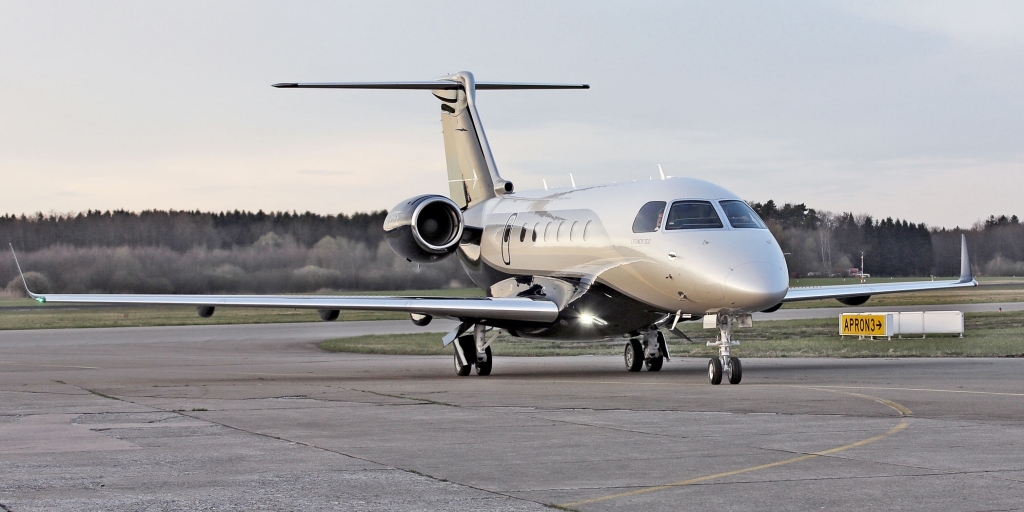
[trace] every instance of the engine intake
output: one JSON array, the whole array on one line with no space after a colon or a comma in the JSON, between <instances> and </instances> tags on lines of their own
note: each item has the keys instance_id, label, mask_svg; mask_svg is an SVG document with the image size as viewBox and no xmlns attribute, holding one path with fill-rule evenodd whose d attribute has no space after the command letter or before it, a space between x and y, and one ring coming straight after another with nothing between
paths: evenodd
<instances>
[{"instance_id":1,"label":"engine intake","mask_svg":"<svg viewBox=\"0 0 1024 512\"><path fill-rule=\"evenodd\" d=\"M449 198L438 195L422 195L399 203L389 213L385 220L383 229L389 245L399 255L411 261L427 263L437 261L446 257L455 251L462 236L463 228L463 220L462 213L457 204Z\"/></svg>"}]
</instances>

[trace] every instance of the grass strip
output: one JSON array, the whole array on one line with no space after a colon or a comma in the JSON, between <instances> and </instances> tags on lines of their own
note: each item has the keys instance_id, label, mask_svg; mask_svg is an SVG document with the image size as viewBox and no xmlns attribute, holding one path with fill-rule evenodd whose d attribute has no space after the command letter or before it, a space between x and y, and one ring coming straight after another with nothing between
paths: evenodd
<instances>
[{"instance_id":1,"label":"grass strip","mask_svg":"<svg viewBox=\"0 0 1024 512\"><path fill-rule=\"evenodd\" d=\"M854 337L843 338L838 335L839 319L823 319L759 322L752 328L738 330L734 337L743 343L733 349L733 354L743 357L1024 357L1024 311L996 313L966 313L964 338L947 335L933 335L924 339L918 338L859 340ZM332 352L404 355L451 355L452 347L442 347L438 332L395 335L371 335L328 340L318 344L321 349ZM496 356L516 356L618 355L622 353L625 341L576 342L527 340L501 335L491 345ZM682 325L682 330L698 343L683 343L671 336L668 340L670 351L675 357L710 357L717 354L717 349L703 344L717 334L717 330L704 330L698 322Z\"/></svg>"}]
</instances>

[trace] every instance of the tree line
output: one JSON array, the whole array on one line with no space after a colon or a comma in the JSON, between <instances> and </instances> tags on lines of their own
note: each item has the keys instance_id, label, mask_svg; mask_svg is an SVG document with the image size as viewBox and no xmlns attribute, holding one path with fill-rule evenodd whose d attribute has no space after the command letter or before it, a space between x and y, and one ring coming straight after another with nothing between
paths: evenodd
<instances>
[{"instance_id":1,"label":"tree line","mask_svg":"<svg viewBox=\"0 0 1024 512\"><path fill-rule=\"evenodd\" d=\"M0 242L14 244L34 286L45 292L224 293L314 292L320 290L395 290L471 286L455 257L430 265L416 265L394 254L383 239L382 226L386 211L332 215L290 212L254 212L144 211L139 213L118 210L27 216L0 215ZM836 275L858 266L863 251L866 272L879 277L959 274L960 234L966 234L976 272L985 275L1024 275L1024 227L1017 216L993 216L968 228L938 229L905 220L821 211L798 204L750 203L779 241L792 273L798 276ZM12 258L0 258L0 282L12 294L22 289Z\"/></svg>"},{"instance_id":2,"label":"tree line","mask_svg":"<svg viewBox=\"0 0 1024 512\"><path fill-rule=\"evenodd\" d=\"M146 211L138 213L120 210L46 215L0 217L0 241L14 244L32 287L43 291L137 293L298 293L324 291L429 289L470 286L470 281L454 257L429 266L411 263L393 253L384 240L382 227L387 211L334 215L288 212L252 212ZM22 287L12 257L0 258L0 285L9 293L19 293Z\"/></svg>"},{"instance_id":3,"label":"tree line","mask_svg":"<svg viewBox=\"0 0 1024 512\"><path fill-rule=\"evenodd\" d=\"M975 272L984 275L1024 275L1024 227L1017 216L993 216L968 228L930 228L924 224L894 218L876 219L866 214L836 213L809 208L804 204L785 204L779 207L773 200L763 203L755 202L750 205L764 220L787 254L787 263L792 274L799 276L839 275L861 265L861 254L864 259L864 272L877 277L944 276L959 275L961 234L966 234Z\"/></svg>"}]
</instances>

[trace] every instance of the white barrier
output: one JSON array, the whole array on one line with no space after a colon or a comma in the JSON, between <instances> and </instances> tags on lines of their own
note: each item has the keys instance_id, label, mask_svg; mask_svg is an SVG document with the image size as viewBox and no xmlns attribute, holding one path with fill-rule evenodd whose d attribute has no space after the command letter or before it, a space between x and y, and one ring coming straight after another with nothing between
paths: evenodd
<instances>
[{"instance_id":1,"label":"white barrier","mask_svg":"<svg viewBox=\"0 0 1024 512\"><path fill-rule=\"evenodd\" d=\"M927 312L907 312L895 313L893 319L896 324L893 334L900 335L919 335L923 338L930 334L957 334L963 338L964 326L964 319L962 311L929 311Z\"/></svg>"}]
</instances>

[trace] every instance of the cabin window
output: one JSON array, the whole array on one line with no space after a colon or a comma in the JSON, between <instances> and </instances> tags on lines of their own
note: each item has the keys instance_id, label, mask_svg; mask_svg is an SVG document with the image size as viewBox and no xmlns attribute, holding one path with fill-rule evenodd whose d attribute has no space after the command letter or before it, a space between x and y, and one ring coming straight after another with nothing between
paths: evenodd
<instances>
[{"instance_id":1,"label":"cabin window","mask_svg":"<svg viewBox=\"0 0 1024 512\"><path fill-rule=\"evenodd\" d=\"M549 233L551 226L551 222L547 222L549 223L546 223L543 235L543 241L546 242L549 240Z\"/></svg>"},{"instance_id":2,"label":"cabin window","mask_svg":"<svg viewBox=\"0 0 1024 512\"><path fill-rule=\"evenodd\" d=\"M560 241L560 239L562 228L564 224L564 221L560 221L556 229L556 231L555 235L556 241Z\"/></svg>"},{"instance_id":3,"label":"cabin window","mask_svg":"<svg viewBox=\"0 0 1024 512\"><path fill-rule=\"evenodd\" d=\"M766 229L766 226L756 213L744 202L739 200L728 200L719 202L732 228L749 228Z\"/></svg>"},{"instance_id":4,"label":"cabin window","mask_svg":"<svg viewBox=\"0 0 1024 512\"><path fill-rule=\"evenodd\" d=\"M583 234L583 240L587 242L589 235L589 229L592 221L587 221L584 227Z\"/></svg>"},{"instance_id":5,"label":"cabin window","mask_svg":"<svg viewBox=\"0 0 1024 512\"><path fill-rule=\"evenodd\" d=\"M574 221L571 226L569 232L569 238L570 242L574 240L574 236L578 222Z\"/></svg>"},{"instance_id":6,"label":"cabin window","mask_svg":"<svg viewBox=\"0 0 1024 512\"><path fill-rule=\"evenodd\" d=\"M539 225L539 223L535 223L535 224L532 231L532 242L536 242L537 240L537 232Z\"/></svg>"},{"instance_id":7,"label":"cabin window","mask_svg":"<svg viewBox=\"0 0 1024 512\"><path fill-rule=\"evenodd\" d=\"M527 228L525 224L524 224L521 229L520 238L519 236L520 242L524 242L527 230Z\"/></svg>"},{"instance_id":8,"label":"cabin window","mask_svg":"<svg viewBox=\"0 0 1024 512\"><path fill-rule=\"evenodd\" d=\"M680 201L672 204L665 228L667 230L696 229L707 229L722 228L723 224L717 212L710 201Z\"/></svg>"},{"instance_id":9,"label":"cabin window","mask_svg":"<svg viewBox=\"0 0 1024 512\"><path fill-rule=\"evenodd\" d=\"M642 206L635 219L631 230L635 233L656 232L660 226L666 205L665 201L651 201Z\"/></svg>"}]
</instances>

